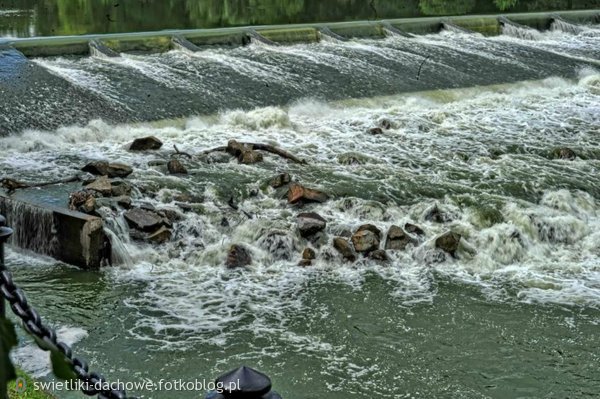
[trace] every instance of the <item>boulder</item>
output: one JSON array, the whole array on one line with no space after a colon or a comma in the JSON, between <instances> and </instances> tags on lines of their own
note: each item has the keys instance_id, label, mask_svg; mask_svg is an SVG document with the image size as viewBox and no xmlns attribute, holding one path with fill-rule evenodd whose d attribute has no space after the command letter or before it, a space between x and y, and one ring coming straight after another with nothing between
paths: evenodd
<instances>
[{"instance_id":1,"label":"boulder","mask_svg":"<svg viewBox=\"0 0 600 399\"><path fill-rule=\"evenodd\" d=\"M105 161L94 161L89 163L82 168L82 171L90 173L94 175L105 176L112 178L124 178L131 174L133 170L130 166L120 163L109 163Z\"/></svg>"},{"instance_id":2,"label":"boulder","mask_svg":"<svg viewBox=\"0 0 600 399\"><path fill-rule=\"evenodd\" d=\"M239 157L244 151L249 151L253 150L252 146L242 144L235 140L229 140L227 145L226 150L229 154L235 157Z\"/></svg>"},{"instance_id":3,"label":"boulder","mask_svg":"<svg viewBox=\"0 0 600 399\"><path fill-rule=\"evenodd\" d=\"M435 246L452 255L455 253L458 248L461 239L461 235L455 232L449 231L436 238L435 242Z\"/></svg>"},{"instance_id":4,"label":"boulder","mask_svg":"<svg viewBox=\"0 0 600 399\"><path fill-rule=\"evenodd\" d=\"M447 213L441 210L438 206L439 205L435 205L429 209L425 212L424 219L436 223L443 223L452 221L452 217Z\"/></svg>"},{"instance_id":5,"label":"boulder","mask_svg":"<svg viewBox=\"0 0 600 399\"><path fill-rule=\"evenodd\" d=\"M369 129L369 134L374 135L379 135L383 134L383 130L379 127L377 127Z\"/></svg>"},{"instance_id":6,"label":"boulder","mask_svg":"<svg viewBox=\"0 0 600 399\"><path fill-rule=\"evenodd\" d=\"M104 196L110 196L112 193L112 185L110 181L107 176L103 176L86 185L84 189L97 192Z\"/></svg>"},{"instance_id":7,"label":"boulder","mask_svg":"<svg viewBox=\"0 0 600 399\"><path fill-rule=\"evenodd\" d=\"M167 163L167 168L169 173L172 174L187 174L188 172L186 168L184 166L179 160L173 159Z\"/></svg>"},{"instance_id":8,"label":"boulder","mask_svg":"<svg viewBox=\"0 0 600 399\"><path fill-rule=\"evenodd\" d=\"M380 241L376 234L369 230L362 230L357 232L352 236L351 240L353 244L356 251L362 253L367 253L375 250L379 248Z\"/></svg>"},{"instance_id":9,"label":"boulder","mask_svg":"<svg viewBox=\"0 0 600 399\"><path fill-rule=\"evenodd\" d=\"M404 250L409 244L416 245L417 241L408 235L403 229L398 226L392 225L388 231L386 239L385 250Z\"/></svg>"},{"instance_id":10,"label":"boulder","mask_svg":"<svg viewBox=\"0 0 600 399\"><path fill-rule=\"evenodd\" d=\"M148 241L156 243L163 243L169 241L171 238L172 234L171 230L170 230L164 226L162 226L156 231L150 234L147 239Z\"/></svg>"},{"instance_id":11,"label":"boulder","mask_svg":"<svg viewBox=\"0 0 600 399\"><path fill-rule=\"evenodd\" d=\"M297 220L298 228L302 237L307 238L319 232L324 230L326 226L326 220L316 213L312 212L308 213L301 213L297 215Z\"/></svg>"},{"instance_id":12,"label":"boulder","mask_svg":"<svg viewBox=\"0 0 600 399\"><path fill-rule=\"evenodd\" d=\"M269 185L274 188L279 188L291 182L291 176L287 173L283 173L276 176L270 180Z\"/></svg>"},{"instance_id":13,"label":"boulder","mask_svg":"<svg viewBox=\"0 0 600 399\"><path fill-rule=\"evenodd\" d=\"M340 237L336 237L333 241L333 245L336 250L347 260L353 262L356 260L356 255L353 250L349 242L345 239Z\"/></svg>"},{"instance_id":14,"label":"boulder","mask_svg":"<svg viewBox=\"0 0 600 399\"><path fill-rule=\"evenodd\" d=\"M253 164L258 163L263 161L263 155L260 153L256 151L252 150L246 150L241 152L241 153L238 157L238 161L243 164Z\"/></svg>"},{"instance_id":15,"label":"boulder","mask_svg":"<svg viewBox=\"0 0 600 399\"><path fill-rule=\"evenodd\" d=\"M385 250L379 249L373 251L369 254L369 258L380 262L385 262L389 261L389 258Z\"/></svg>"},{"instance_id":16,"label":"boulder","mask_svg":"<svg viewBox=\"0 0 600 399\"><path fill-rule=\"evenodd\" d=\"M314 249L308 247L306 248L305 248L302 254L302 258L306 260L312 260L316 259L316 253L314 250Z\"/></svg>"},{"instance_id":17,"label":"boulder","mask_svg":"<svg viewBox=\"0 0 600 399\"><path fill-rule=\"evenodd\" d=\"M157 150L161 148L163 144L159 139L154 136L149 136L135 139L130 145L129 148L130 151L138 151Z\"/></svg>"},{"instance_id":18,"label":"boulder","mask_svg":"<svg viewBox=\"0 0 600 399\"><path fill-rule=\"evenodd\" d=\"M111 184L111 196L115 197L128 196L131 194L132 188L131 184L121 180L116 180L118 181L112 181Z\"/></svg>"},{"instance_id":19,"label":"boulder","mask_svg":"<svg viewBox=\"0 0 600 399\"><path fill-rule=\"evenodd\" d=\"M81 207L87 204L85 203L91 204L91 202L88 202L90 197L94 199L93 193L85 190L81 190L83 191L79 191L71 193L69 197L69 209L74 210L81 211ZM95 198L94 200L94 206L95 204ZM88 213L87 211L83 213ZM95 205L94 208L95 210Z\"/></svg>"},{"instance_id":20,"label":"boulder","mask_svg":"<svg viewBox=\"0 0 600 399\"><path fill-rule=\"evenodd\" d=\"M226 266L229 268L234 268L243 267L251 264L252 261L250 253L246 248L240 245L232 245L229 250L226 261Z\"/></svg>"},{"instance_id":21,"label":"boulder","mask_svg":"<svg viewBox=\"0 0 600 399\"><path fill-rule=\"evenodd\" d=\"M553 151L553 157L554 159L573 160L577 157L576 153L571 149L566 147L564 148L558 148Z\"/></svg>"},{"instance_id":22,"label":"boulder","mask_svg":"<svg viewBox=\"0 0 600 399\"><path fill-rule=\"evenodd\" d=\"M130 227L134 228L141 231L151 232L155 231L164 224L163 218L155 212L139 208L135 208L125 212L124 216Z\"/></svg>"},{"instance_id":23,"label":"boulder","mask_svg":"<svg viewBox=\"0 0 600 399\"><path fill-rule=\"evenodd\" d=\"M329 199L328 195L322 192L317 190L304 187L298 184L292 184L288 191L288 202L291 204L295 204L301 202L317 202L321 203L325 202Z\"/></svg>"},{"instance_id":24,"label":"boulder","mask_svg":"<svg viewBox=\"0 0 600 399\"><path fill-rule=\"evenodd\" d=\"M405 231L409 233L409 234L420 235L425 235L425 232L418 226L410 223L406 223L404 227Z\"/></svg>"},{"instance_id":25,"label":"boulder","mask_svg":"<svg viewBox=\"0 0 600 399\"><path fill-rule=\"evenodd\" d=\"M382 233L381 232L375 225L371 224L366 224L359 226L359 227L356 232L366 231L370 231L376 235L378 239L382 239L381 238Z\"/></svg>"}]
</instances>

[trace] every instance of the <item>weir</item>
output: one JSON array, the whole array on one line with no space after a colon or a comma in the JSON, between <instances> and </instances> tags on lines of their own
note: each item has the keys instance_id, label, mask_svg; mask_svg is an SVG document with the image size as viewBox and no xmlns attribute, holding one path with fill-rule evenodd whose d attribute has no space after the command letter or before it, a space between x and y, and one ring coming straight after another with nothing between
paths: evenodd
<instances>
[{"instance_id":1,"label":"weir","mask_svg":"<svg viewBox=\"0 0 600 399\"><path fill-rule=\"evenodd\" d=\"M88 269L100 267L104 257L103 252L106 240L102 220L98 217L92 216L77 212L50 206L42 206L0 195L0 213L5 216L9 225L13 228L14 233L7 244L43 255L49 256L66 263Z\"/></svg>"},{"instance_id":2,"label":"weir","mask_svg":"<svg viewBox=\"0 0 600 399\"><path fill-rule=\"evenodd\" d=\"M0 44L10 46L17 49L29 57L65 55L80 55L89 53L89 42L98 40L104 45L116 52L165 52L173 47L172 37L177 37L185 39L196 46L207 45L242 45L247 43L249 32L256 32L254 39L261 37L268 41L281 43L312 42L318 41L320 36L319 31L332 33L337 36L345 38L354 37L383 37L391 32L395 34L402 34L406 33L419 34L435 33L442 29L444 23L486 35L496 35L501 33L501 25L512 23L539 30L548 30L555 19L560 18L571 23L596 22L600 19L600 9L571 11L548 13L526 13L512 14L502 17L494 15L455 16L445 17L407 18L382 21L359 21L318 24L267 25L261 26L208 29L176 30L115 34L105 34L17 39L10 39Z\"/></svg>"}]
</instances>

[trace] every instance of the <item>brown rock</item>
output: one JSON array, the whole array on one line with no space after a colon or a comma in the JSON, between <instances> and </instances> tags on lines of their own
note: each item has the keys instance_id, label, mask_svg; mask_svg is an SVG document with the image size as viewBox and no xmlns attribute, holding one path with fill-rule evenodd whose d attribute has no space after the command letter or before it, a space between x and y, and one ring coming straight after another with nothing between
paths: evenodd
<instances>
[{"instance_id":1,"label":"brown rock","mask_svg":"<svg viewBox=\"0 0 600 399\"><path fill-rule=\"evenodd\" d=\"M373 251L379 248L380 241L376 234L369 230L363 230L355 232L351 239L355 249L357 252L366 253Z\"/></svg>"},{"instance_id":2,"label":"brown rock","mask_svg":"<svg viewBox=\"0 0 600 399\"><path fill-rule=\"evenodd\" d=\"M425 232L418 226L410 223L406 223L404 227L405 231L411 234L420 235L425 235Z\"/></svg>"},{"instance_id":3,"label":"brown rock","mask_svg":"<svg viewBox=\"0 0 600 399\"><path fill-rule=\"evenodd\" d=\"M301 259L298 265L302 267L307 267L312 265L312 260L308 259Z\"/></svg>"},{"instance_id":4,"label":"brown rock","mask_svg":"<svg viewBox=\"0 0 600 399\"><path fill-rule=\"evenodd\" d=\"M110 196L112 192L112 186L107 176L103 176L90 183L85 186L85 189L95 191L105 196Z\"/></svg>"},{"instance_id":5,"label":"brown rock","mask_svg":"<svg viewBox=\"0 0 600 399\"><path fill-rule=\"evenodd\" d=\"M319 232L324 230L326 226L326 220L316 213L312 212L308 213L301 213L297 215L297 220L298 228L302 237L307 238Z\"/></svg>"},{"instance_id":6,"label":"brown rock","mask_svg":"<svg viewBox=\"0 0 600 399\"><path fill-rule=\"evenodd\" d=\"M287 173L282 173L275 177L270 180L269 185L274 188L278 188L290 183L291 181L291 176Z\"/></svg>"},{"instance_id":7,"label":"brown rock","mask_svg":"<svg viewBox=\"0 0 600 399\"><path fill-rule=\"evenodd\" d=\"M171 230L170 230L164 226L162 226L156 231L148 236L148 241L150 241L156 243L163 243L169 241L171 238L172 234Z\"/></svg>"},{"instance_id":8,"label":"brown rock","mask_svg":"<svg viewBox=\"0 0 600 399\"><path fill-rule=\"evenodd\" d=\"M388 250L403 250L410 244L416 245L416 240L409 236L403 229L398 226L392 225L388 231L386 240L385 249Z\"/></svg>"},{"instance_id":9,"label":"brown rock","mask_svg":"<svg viewBox=\"0 0 600 399\"><path fill-rule=\"evenodd\" d=\"M450 231L443 234L436 239L435 243L436 247L441 249L453 255L458 248L461 238L460 234Z\"/></svg>"},{"instance_id":10,"label":"brown rock","mask_svg":"<svg viewBox=\"0 0 600 399\"><path fill-rule=\"evenodd\" d=\"M170 174L187 174L188 172L186 168L184 166L179 160L173 159L167 163L167 168Z\"/></svg>"},{"instance_id":11,"label":"brown rock","mask_svg":"<svg viewBox=\"0 0 600 399\"><path fill-rule=\"evenodd\" d=\"M328 200L328 195L322 192L317 190L304 187L298 184L292 184L288 191L288 202L291 204L302 202L318 202L322 203Z\"/></svg>"},{"instance_id":12,"label":"brown rock","mask_svg":"<svg viewBox=\"0 0 600 399\"><path fill-rule=\"evenodd\" d=\"M161 225L162 227L164 221L162 217L155 212L138 208L134 208L125 212L124 216L130 227L143 231L156 231Z\"/></svg>"},{"instance_id":13,"label":"brown rock","mask_svg":"<svg viewBox=\"0 0 600 399\"><path fill-rule=\"evenodd\" d=\"M244 247L240 245L231 245L226 261L226 266L229 268L234 268L243 267L251 264L252 260L249 251Z\"/></svg>"},{"instance_id":14,"label":"brown rock","mask_svg":"<svg viewBox=\"0 0 600 399\"><path fill-rule=\"evenodd\" d=\"M345 239L340 237L336 237L333 241L333 245L336 250L347 260L353 262L356 260L356 255L353 250L349 242Z\"/></svg>"},{"instance_id":15,"label":"brown rock","mask_svg":"<svg viewBox=\"0 0 600 399\"><path fill-rule=\"evenodd\" d=\"M356 232L365 231L370 231L376 235L378 239L382 239L381 238L382 233L381 232L375 225L371 224L366 224L359 226L359 227Z\"/></svg>"},{"instance_id":16,"label":"brown rock","mask_svg":"<svg viewBox=\"0 0 600 399\"><path fill-rule=\"evenodd\" d=\"M244 150L238 157L238 161L243 164L253 164L258 163L263 161L263 155L260 153L256 151L252 150Z\"/></svg>"},{"instance_id":17,"label":"brown rock","mask_svg":"<svg viewBox=\"0 0 600 399\"><path fill-rule=\"evenodd\" d=\"M237 157L239 157L244 151L253 150L252 146L242 144L235 140L229 140L228 143L226 150L230 155Z\"/></svg>"},{"instance_id":18,"label":"brown rock","mask_svg":"<svg viewBox=\"0 0 600 399\"><path fill-rule=\"evenodd\" d=\"M316 259L316 253L312 248L306 247L308 248L305 248L302 254L302 256L303 260L312 260Z\"/></svg>"},{"instance_id":19,"label":"brown rock","mask_svg":"<svg viewBox=\"0 0 600 399\"><path fill-rule=\"evenodd\" d=\"M161 148L163 144L159 139L153 136L147 136L149 137L138 138L133 141L129 147L129 151L140 151L153 150L157 150Z\"/></svg>"}]
</instances>

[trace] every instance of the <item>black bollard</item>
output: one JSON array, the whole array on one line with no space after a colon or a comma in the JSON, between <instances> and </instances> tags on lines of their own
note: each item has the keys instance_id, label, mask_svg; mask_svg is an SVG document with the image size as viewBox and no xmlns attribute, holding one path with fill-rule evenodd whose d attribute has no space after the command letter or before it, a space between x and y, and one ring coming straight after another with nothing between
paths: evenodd
<instances>
[{"instance_id":1,"label":"black bollard","mask_svg":"<svg viewBox=\"0 0 600 399\"><path fill-rule=\"evenodd\" d=\"M217 387L221 392L212 392L207 395L205 399L282 399L278 393L271 390L271 381L268 376L247 366L242 366L218 377L215 382Z\"/></svg>"},{"instance_id":2,"label":"black bollard","mask_svg":"<svg viewBox=\"0 0 600 399\"><path fill-rule=\"evenodd\" d=\"M0 273L5 269L4 256L4 244L13 233L12 229L6 227L6 220L4 216L0 215ZM4 298L0 296L0 318L5 318L5 307Z\"/></svg>"}]
</instances>

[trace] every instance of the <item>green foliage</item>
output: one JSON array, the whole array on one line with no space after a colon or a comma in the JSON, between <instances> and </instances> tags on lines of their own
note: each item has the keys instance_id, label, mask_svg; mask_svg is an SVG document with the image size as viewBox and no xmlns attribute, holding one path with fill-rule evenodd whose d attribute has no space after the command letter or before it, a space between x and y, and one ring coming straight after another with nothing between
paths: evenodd
<instances>
[{"instance_id":1,"label":"green foliage","mask_svg":"<svg viewBox=\"0 0 600 399\"><path fill-rule=\"evenodd\" d=\"M0 318L0 396L2 392L6 392L8 382L16 378L15 370L9 356L11 349L17 345L17 336L13 324L8 319Z\"/></svg>"},{"instance_id":2,"label":"green foliage","mask_svg":"<svg viewBox=\"0 0 600 399\"><path fill-rule=\"evenodd\" d=\"M452 1L442 0L420 0L419 5L422 12L426 15L458 15L467 14L475 8L476 0L456 0Z\"/></svg>"},{"instance_id":3,"label":"green foliage","mask_svg":"<svg viewBox=\"0 0 600 399\"><path fill-rule=\"evenodd\" d=\"M22 380L26 388L24 392L18 392L16 389L16 381L11 381L9 385L9 392L8 390L9 399L56 399L53 395L43 391L37 391L33 389L34 385L34 380L29 376L21 370L17 369L17 376L21 382Z\"/></svg>"},{"instance_id":4,"label":"green foliage","mask_svg":"<svg viewBox=\"0 0 600 399\"><path fill-rule=\"evenodd\" d=\"M508 9L513 7L516 6L519 1L520 0L494 0L494 4L502 11L508 10Z\"/></svg>"}]
</instances>

